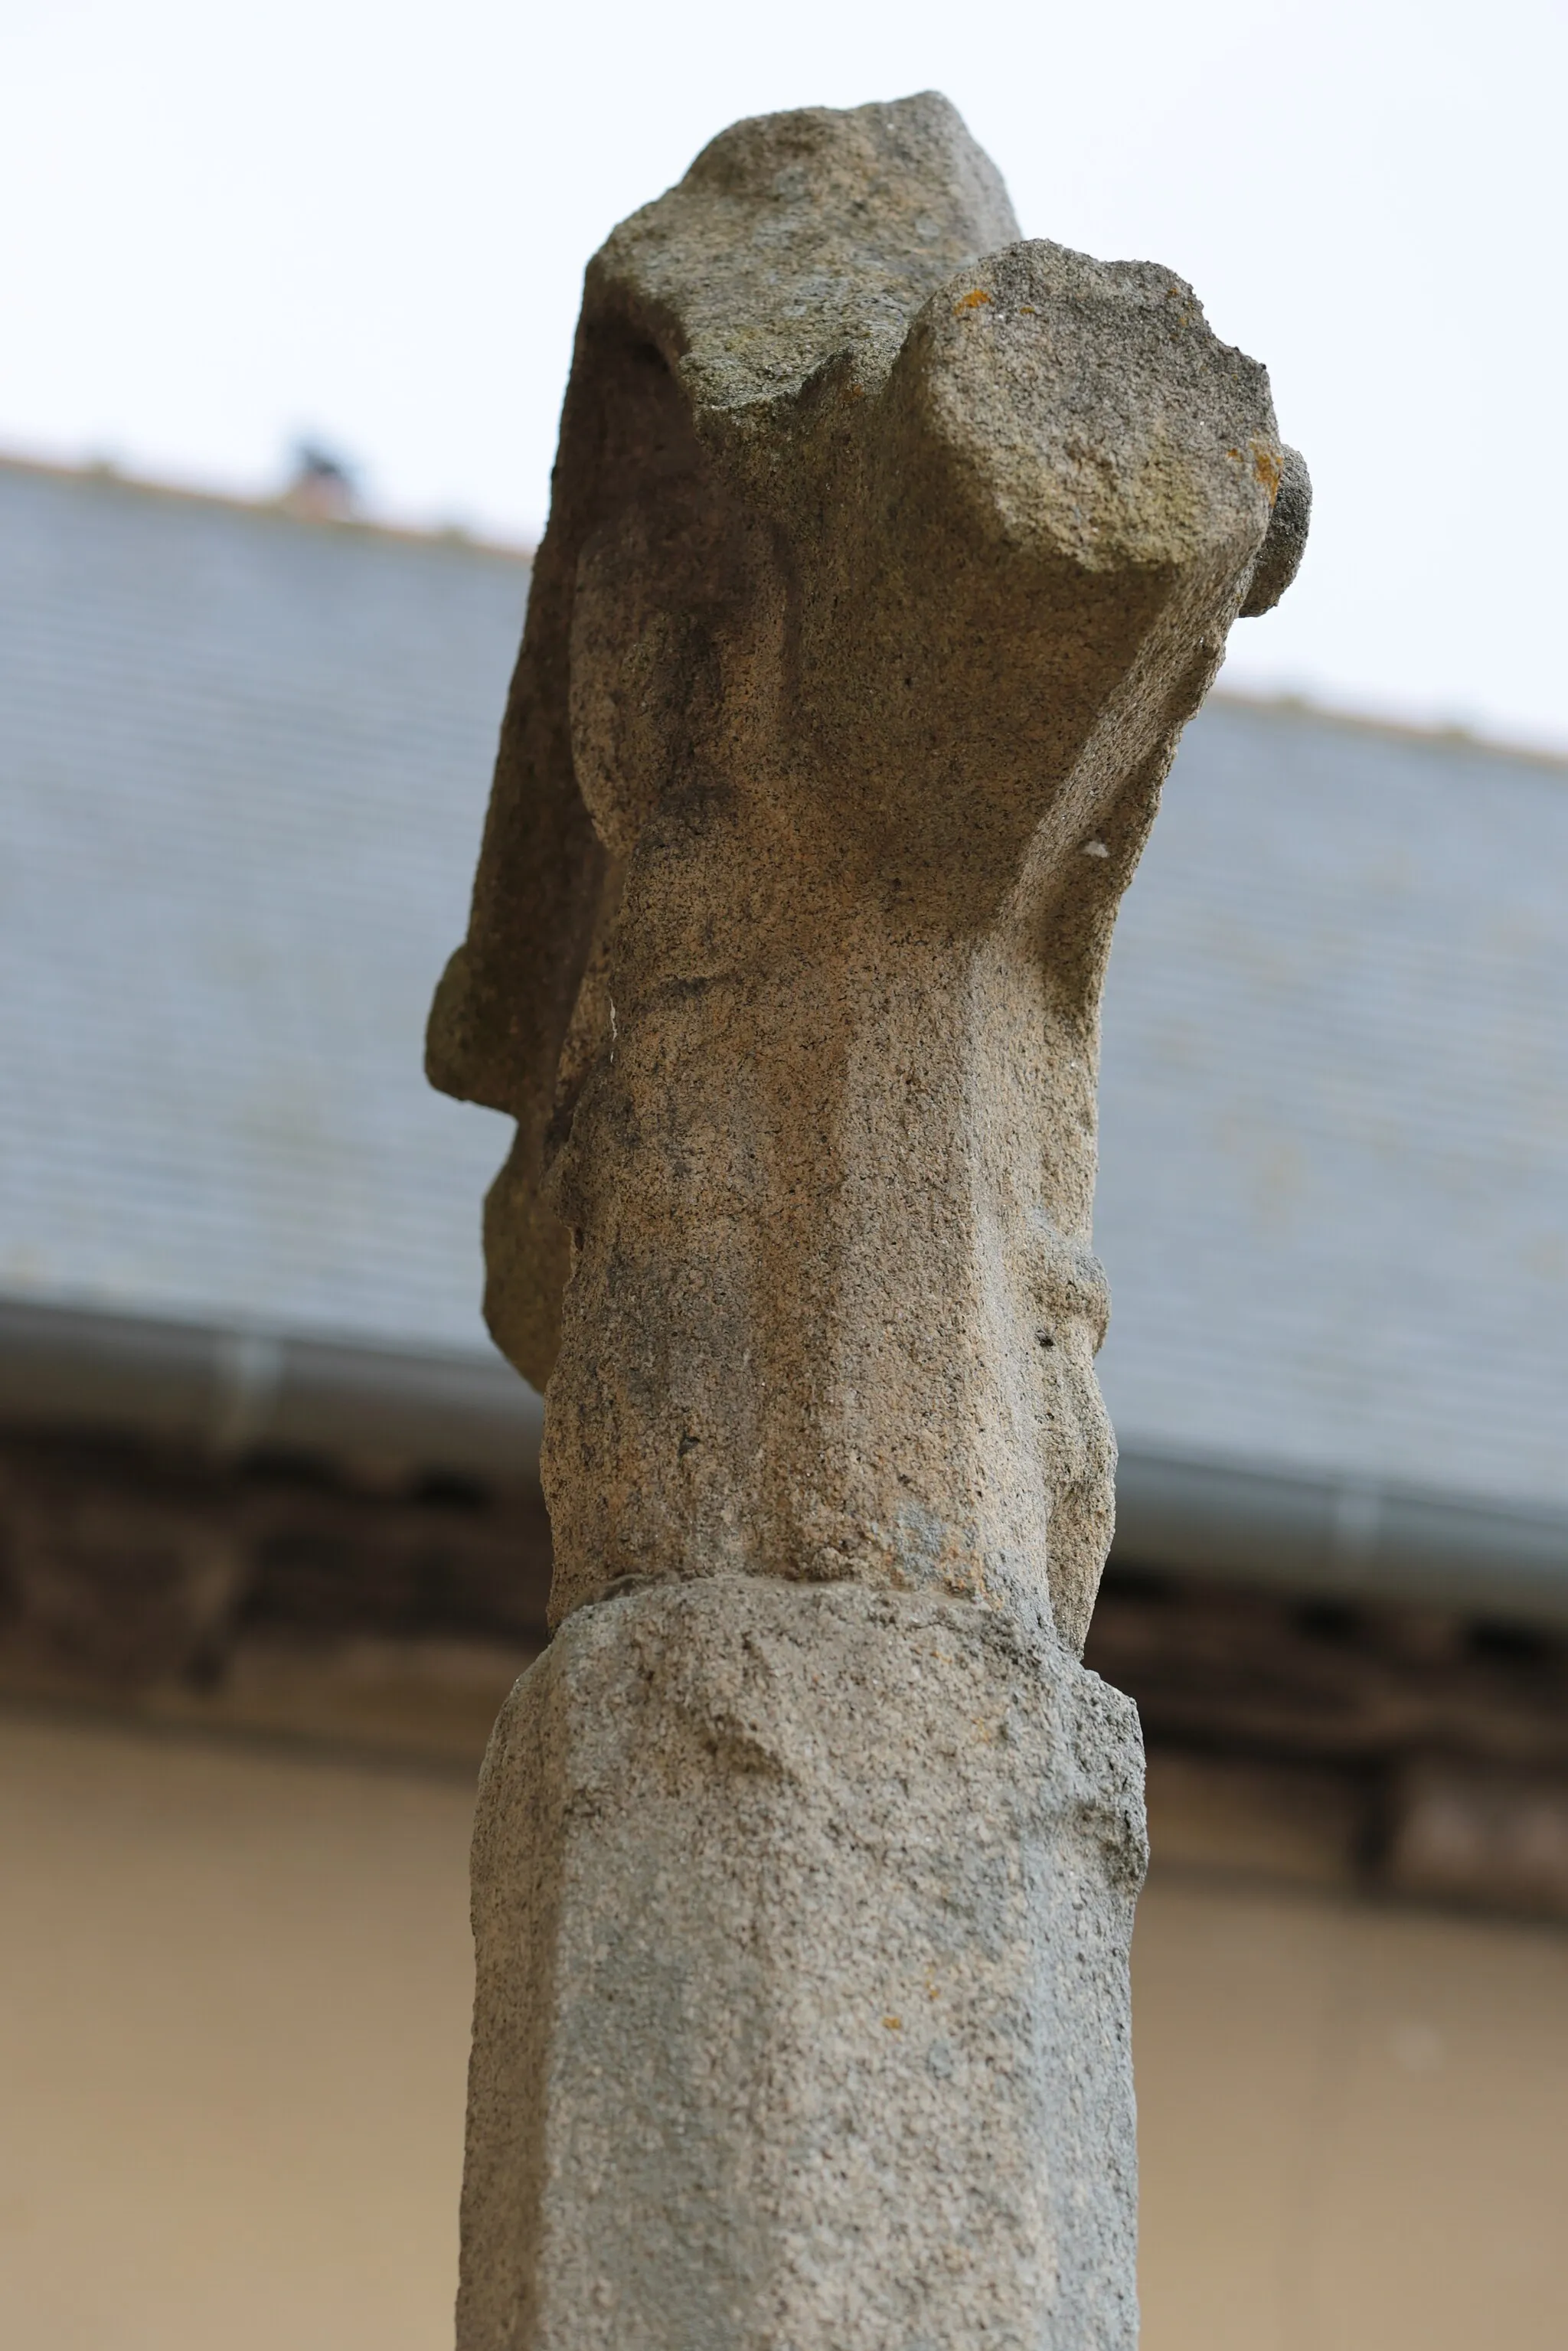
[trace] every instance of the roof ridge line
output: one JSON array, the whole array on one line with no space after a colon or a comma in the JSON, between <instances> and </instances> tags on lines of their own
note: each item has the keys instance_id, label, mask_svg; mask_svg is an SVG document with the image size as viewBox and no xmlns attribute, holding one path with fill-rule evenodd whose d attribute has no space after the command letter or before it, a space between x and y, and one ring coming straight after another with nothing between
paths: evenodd
<instances>
[{"instance_id":1,"label":"roof ridge line","mask_svg":"<svg viewBox=\"0 0 1568 2351\"><path fill-rule=\"evenodd\" d=\"M455 549L531 566L538 549L534 544L487 536L457 525L426 528L361 516L328 517L303 513L287 504L285 496L248 497L234 492L164 480L128 470L107 459L77 465L0 449L0 474L30 475L88 487L124 491L151 499L220 509L263 521L276 521L317 532L351 535L429 548Z\"/></svg>"},{"instance_id":2,"label":"roof ridge line","mask_svg":"<svg viewBox=\"0 0 1568 2351\"><path fill-rule=\"evenodd\" d=\"M1302 694L1254 692L1239 685L1221 685L1212 689L1206 702L1330 726L1345 731L1416 743L1429 747L1472 751L1517 760L1528 766L1547 768L1568 779L1568 750L1518 743L1458 726L1396 719L1319 702Z\"/></svg>"}]
</instances>

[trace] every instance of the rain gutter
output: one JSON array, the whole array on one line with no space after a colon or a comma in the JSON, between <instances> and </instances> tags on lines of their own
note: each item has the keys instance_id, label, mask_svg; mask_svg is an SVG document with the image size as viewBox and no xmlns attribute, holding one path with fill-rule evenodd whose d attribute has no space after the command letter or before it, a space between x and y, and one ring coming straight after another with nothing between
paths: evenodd
<instances>
[{"instance_id":1,"label":"rain gutter","mask_svg":"<svg viewBox=\"0 0 1568 2351\"><path fill-rule=\"evenodd\" d=\"M266 1451L308 1452L408 1473L458 1473L509 1485L537 1481L543 1405L497 1354L427 1349L0 1299L0 1419L10 1425L73 1428L189 1445L223 1458ZM1481 1617L1568 1629L1568 1511L1407 1487L1390 1482L1166 1452L1132 1440L1121 1449L1113 1567L1195 1575L1315 1599L1449 1609Z\"/></svg>"},{"instance_id":2,"label":"rain gutter","mask_svg":"<svg viewBox=\"0 0 1568 2351\"><path fill-rule=\"evenodd\" d=\"M1302 1598L1440 1608L1485 1618L1568 1628L1568 1511L1344 1476L1165 1453L1131 1443L1122 1448L1113 1564L1193 1574L1290 1593Z\"/></svg>"},{"instance_id":3,"label":"rain gutter","mask_svg":"<svg viewBox=\"0 0 1568 2351\"><path fill-rule=\"evenodd\" d=\"M227 1458L266 1451L312 1453L391 1470L460 1473L511 1485L537 1480L542 1406L531 1389L496 1353L422 1349L277 1331L246 1324L198 1323L0 1298L0 1417L9 1424L124 1435L188 1446Z\"/></svg>"}]
</instances>

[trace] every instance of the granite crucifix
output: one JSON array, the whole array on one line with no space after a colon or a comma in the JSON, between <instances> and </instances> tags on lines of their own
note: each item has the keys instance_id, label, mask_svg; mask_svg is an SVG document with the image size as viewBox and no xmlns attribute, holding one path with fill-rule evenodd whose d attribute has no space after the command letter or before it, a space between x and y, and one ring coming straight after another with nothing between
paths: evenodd
<instances>
[{"instance_id":1,"label":"granite crucifix","mask_svg":"<svg viewBox=\"0 0 1568 2351\"><path fill-rule=\"evenodd\" d=\"M477 1986L463 2225L459 2351L958 2351L983 2345L1125 2351L1135 2336L1135 2191L1126 1955L1145 1851L1134 1711L1078 1663L1112 1527L1114 1446L1092 1369L1108 1304L1091 1244L1099 992L1113 925L1182 727L1211 684L1233 619L1275 602L1301 559L1310 500L1304 467L1279 439L1264 370L1214 337L1189 287L1166 270L1020 240L1001 181L945 99L930 97L738 123L591 262L546 534L507 716L468 932L438 991L429 1047L435 1083L516 1115L517 1144L486 1207L487 1312L499 1344L548 1396L543 1471L555 1540L554 1640L504 1710L485 1768L474 1855Z\"/></svg>"}]
</instances>

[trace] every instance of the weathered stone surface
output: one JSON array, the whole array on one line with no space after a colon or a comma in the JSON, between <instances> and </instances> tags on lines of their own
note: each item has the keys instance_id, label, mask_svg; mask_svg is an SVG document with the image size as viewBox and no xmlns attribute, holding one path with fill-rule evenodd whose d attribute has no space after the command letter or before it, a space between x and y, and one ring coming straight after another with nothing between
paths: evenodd
<instances>
[{"instance_id":1,"label":"weathered stone surface","mask_svg":"<svg viewBox=\"0 0 1568 2351\"><path fill-rule=\"evenodd\" d=\"M737 124L591 264L548 529L503 738L468 938L441 984L429 1043L436 1082L517 1114L517 1143L486 1209L491 1327L548 1399L543 1471L556 1542L555 1646L519 1686L488 1762L475 1860L479 1969L465 2210L460 2350L913 2351L962 2344L1127 2351L1135 2332L1126 1947L1143 1844L1133 1713L1077 1664L1111 1531L1113 1444L1092 1370L1107 1302L1091 1243L1099 992L1113 923L1181 727L1211 682L1230 622L1283 590L1306 529L1305 471L1278 440L1264 371L1213 337L1189 288L1165 270L1019 241L999 180L943 99Z\"/></svg>"},{"instance_id":2,"label":"weathered stone surface","mask_svg":"<svg viewBox=\"0 0 1568 2351\"><path fill-rule=\"evenodd\" d=\"M1189 288L1166 271L1019 241L999 182L944 99L743 122L711 144L678 187L621 227L591 266L557 473L465 944L444 978L431 1029L436 1081L517 1113L518 1143L487 1213L491 1325L521 1369L550 1388L543 1468L557 1545L556 1618L624 1576L753 1573L933 1586L981 1598L1081 1646L1111 1528L1113 1445L1091 1368L1107 1309L1091 1243L1098 997L1115 908L1146 833L1180 726L1199 703L1254 574L1281 572L1267 539L1285 465L1262 369L1213 337Z\"/></svg>"},{"instance_id":3,"label":"weathered stone surface","mask_svg":"<svg viewBox=\"0 0 1568 2351\"><path fill-rule=\"evenodd\" d=\"M478 1982L459 2331L461 2350L856 2351L1129 2351L1134 2340L1134 2168L1126 1961L1144 1851L1141 1753L1132 1704L996 1614L943 1598L726 1577L642 1589L573 1615L512 1696L486 1764L474 1855Z\"/></svg>"}]
</instances>

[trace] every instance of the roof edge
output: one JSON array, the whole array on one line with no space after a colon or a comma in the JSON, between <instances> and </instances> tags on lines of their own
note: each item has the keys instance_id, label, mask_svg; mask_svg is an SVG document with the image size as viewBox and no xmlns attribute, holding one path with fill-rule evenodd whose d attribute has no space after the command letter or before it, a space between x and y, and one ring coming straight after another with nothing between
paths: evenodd
<instances>
[{"instance_id":1,"label":"roof edge","mask_svg":"<svg viewBox=\"0 0 1568 2351\"><path fill-rule=\"evenodd\" d=\"M235 1458L267 1449L309 1452L405 1473L458 1473L512 1486L537 1482L543 1408L538 1396L499 1356L285 1333L241 1322L199 1323L0 1298L0 1419L16 1426L131 1436L193 1447L214 1458Z\"/></svg>"},{"instance_id":2,"label":"roof edge","mask_svg":"<svg viewBox=\"0 0 1568 2351\"><path fill-rule=\"evenodd\" d=\"M96 1431L190 1445L220 1460L270 1448L307 1451L413 1473L462 1473L512 1486L538 1481L543 1405L499 1356L283 1333L246 1322L196 1323L0 1297L0 1418L15 1426ZM1172 1452L1133 1442L1120 1455L1113 1566L1179 1573L1312 1600L1446 1608L1480 1618L1568 1631L1568 1512L1335 1474Z\"/></svg>"},{"instance_id":3,"label":"roof edge","mask_svg":"<svg viewBox=\"0 0 1568 2351\"><path fill-rule=\"evenodd\" d=\"M1442 1608L1489 1620L1568 1630L1568 1511L1398 1485L1364 1477L1268 1467L1133 1446L1123 1448L1119 1465L1113 1565L1186 1573L1312 1599Z\"/></svg>"},{"instance_id":4,"label":"roof edge","mask_svg":"<svg viewBox=\"0 0 1568 2351\"><path fill-rule=\"evenodd\" d=\"M1553 746L1473 729L1463 725L1406 719L1318 699L1301 693L1255 691L1239 684L1218 684L1209 693L1203 706L1238 709L1297 723L1314 725L1438 751L1510 759L1532 768L1546 768L1568 781L1568 746Z\"/></svg>"},{"instance_id":5,"label":"roof edge","mask_svg":"<svg viewBox=\"0 0 1568 2351\"><path fill-rule=\"evenodd\" d=\"M307 515L289 506L283 496L256 496L141 475L106 459L78 464L0 449L0 472L33 475L75 486L131 495L180 506L214 508L249 518L317 533L479 555L531 569L538 545L522 539L505 539L457 525L425 528L359 515L323 517Z\"/></svg>"}]
</instances>

